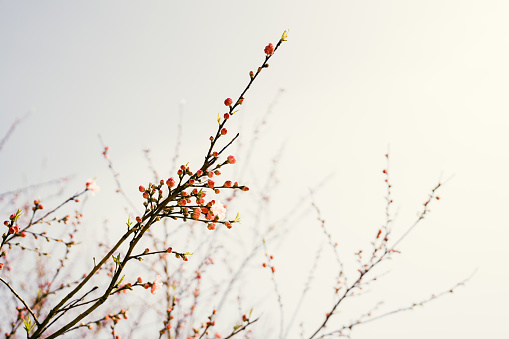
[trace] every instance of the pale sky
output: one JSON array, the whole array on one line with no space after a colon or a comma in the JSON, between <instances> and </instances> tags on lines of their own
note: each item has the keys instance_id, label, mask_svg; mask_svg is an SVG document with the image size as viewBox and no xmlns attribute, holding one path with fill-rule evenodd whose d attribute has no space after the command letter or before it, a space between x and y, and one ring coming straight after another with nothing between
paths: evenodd
<instances>
[{"instance_id":1,"label":"pale sky","mask_svg":"<svg viewBox=\"0 0 509 339\"><path fill-rule=\"evenodd\" d=\"M259 164L246 173L262 173L284 143L278 178L287 195L275 198L271 207L275 216L282 205L291 204L330 173L334 176L315 196L332 233L351 236L338 242L367 244L383 221L385 152L390 149L390 168L397 218L393 232L400 234L409 226L437 181L453 177L443 186L429 216L399 247L404 253L391 263L387 285L373 294L381 299L418 301L450 287L478 270L465 287L423 308L364 325L351 338L508 338L509 297L507 261L509 186L509 126L507 94L509 90L509 3L505 1L235 1L0 1L0 136L4 135L13 121L30 111L0 152L1 192L73 174L76 184L95 176L102 189L94 198L99 202L114 186L101 154L98 133L110 147L127 192L135 196L138 185L152 179L141 149L150 148L156 167L169 172L181 100L185 98L181 162L198 163L226 97L236 98L247 82L249 73L262 62L265 44L276 43L284 30L290 30L288 39L250 90L237 120L229 128L244 133L247 143L254 127L274 100L258 151L252 155ZM295 249L307 245L306 224L277 252L281 259L281 285L290 295L293 291ZM320 279L315 288L330 288L333 283ZM252 195L261 190L252 179ZM305 278L308 270L298 271ZM90 217L102 221L102 215Z\"/></svg>"}]
</instances>

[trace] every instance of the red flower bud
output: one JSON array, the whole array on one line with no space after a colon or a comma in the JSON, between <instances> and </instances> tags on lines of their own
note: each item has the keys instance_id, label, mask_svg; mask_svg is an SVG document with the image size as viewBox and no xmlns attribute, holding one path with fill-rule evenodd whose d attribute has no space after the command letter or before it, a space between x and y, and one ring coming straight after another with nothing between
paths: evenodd
<instances>
[{"instance_id":1,"label":"red flower bud","mask_svg":"<svg viewBox=\"0 0 509 339\"><path fill-rule=\"evenodd\" d=\"M172 178L170 178L166 181L166 185L170 187L171 187L175 186L175 182L174 178L170 177Z\"/></svg>"},{"instance_id":2,"label":"red flower bud","mask_svg":"<svg viewBox=\"0 0 509 339\"><path fill-rule=\"evenodd\" d=\"M213 182L215 181L210 180L209 179L207 184L209 188L214 188L215 183Z\"/></svg>"},{"instance_id":3,"label":"red flower bud","mask_svg":"<svg viewBox=\"0 0 509 339\"><path fill-rule=\"evenodd\" d=\"M274 47L272 43L270 43L265 47L264 52L268 55L272 55L274 52Z\"/></svg>"}]
</instances>

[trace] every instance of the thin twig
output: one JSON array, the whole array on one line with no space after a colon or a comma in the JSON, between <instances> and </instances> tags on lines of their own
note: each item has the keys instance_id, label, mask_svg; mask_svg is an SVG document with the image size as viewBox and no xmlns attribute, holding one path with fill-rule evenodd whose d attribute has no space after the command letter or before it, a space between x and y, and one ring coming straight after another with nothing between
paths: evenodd
<instances>
[{"instance_id":1,"label":"thin twig","mask_svg":"<svg viewBox=\"0 0 509 339\"><path fill-rule=\"evenodd\" d=\"M39 322L35 314L32 310L16 291L11 287L9 283L2 278L0 276L0 281L2 281L11 291L16 297L16 298L20 300L28 311L33 317L37 325L39 325Z\"/></svg>"}]
</instances>

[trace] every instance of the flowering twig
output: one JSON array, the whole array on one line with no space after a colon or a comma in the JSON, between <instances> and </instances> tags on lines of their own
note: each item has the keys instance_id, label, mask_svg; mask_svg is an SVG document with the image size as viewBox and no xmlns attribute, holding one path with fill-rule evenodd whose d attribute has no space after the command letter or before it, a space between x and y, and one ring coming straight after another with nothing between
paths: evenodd
<instances>
[{"instance_id":1,"label":"flowering twig","mask_svg":"<svg viewBox=\"0 0 509 339\"><path fill-rule=\"evenodd\" d=\"M109 147L105 145L102 138L100 134L98 135L102 148L103 146L104 152L103 150L103 155L108 164L108 167L111 171L114 179L117 186L117 188L116 192L121 194L135 212L139 214L139 211L138 211L136 206L135 205L129 198L124 191L118 178L118 173L114 170L112 161L111 160L108 155Z\"/></svg>"},{"instance_id":2,"label":"flowering twig","mask_svg":"<svg viewBox=\"0 0 509 339\"><path fill-rule=\"evenodd\" d=\"M55 306L49 312L46 318L29 338L38 338L56 321L55 316L60 313L65 306L90 280L93 275L112 257L115 263L115 268L110 283L101 296L86 309L55 332L47 337L47 339L55 338L65 333L77 325L82 320L104 303L118 285L121 274L127 264L133 257L133 251L138 243L151 226L165 217L175 218L180 217L186 218L189 214L188 207L184 207L191 201L190 197L195 197L200 206L195 209L192 216L197 220L202 213L207 215L207 220L211 220L208 225L209 230L215 228L214 222L219 222L219 217L212 212L215 201L211 201L205 206L202 191L194 188L190 196L186 189L196 187L204 187L218 191L218 187L212 180L208 179L206 185L200 186L201 181L206 175L210 178L215 174L219 175L219 167L228 164L234 164L236 160L233 156L228 156L228 160L213 167L219 156L231 143L235 138L218 152L213 152L216 142L227 133L225 126L227 120L234 114L234 109L244 101L243 96L262 69L268 67L267 62L286 37L284 33L275 48L270 43L265 50L266 56L264 62L255 75L251 75L251 80L235 104L229 98L225 101L225 105L230 107L229 112L225 114L222 122L218 119L219 126L215 136L210 138L211 143L203 163L196 172L192 173L187 165L182 165L178 173L178 182L172 178L165 181L161 179L159 184L149 184L148 188L140 187L140 191L145 199L145 211L142 217L136 217L136 224L129 222L127 224L128 230L105 256L96 264L79 285L71 291ZM119 247L130 238L129 246L122 259L120 254L114 256ZM162 189L165 182L169 190L165 198ZM248 191L247 187L236 184L232 187Z\"/></svg>"},{"instance_id":3,"label":"flowering twig","mask_svg":"<svg viewBox=\"0 0 509 339\"><path fill-rule=\"evenodd\" d=\"M21 301L21 302L32 316L37 325L39 325L39 322L35 314L32 310L27 304L24 300L10 285L10 284L1 277L0 276L0 281L1 281L9 288L12 293L17 299Z\"/></svg>"},{"instance_id":4,"label":"flowering twig","mask_svg":"<svg viewBox=\"0 0 509 339\"><path fill-rule=\"evenodd\" d=\"M381 319L394 314L407 311L412 310L419 306L422 306L445 295L453 293L458 287L463 286L466 282L470 280L475 273L475 270L470 276L460 282L456 283L453 287L441 292L437 294L433 294L429 297L419 302L412 303L411 305L380 314L372 317L371 312L365 315L369 318L366 319L358 320L346 325L341 328L322 335L316 339L324 338L329 336L346 335L342 332L346 330L351 331L355 327L359 325L363 325L373 321Z\"/></svg>"}]
</instances>

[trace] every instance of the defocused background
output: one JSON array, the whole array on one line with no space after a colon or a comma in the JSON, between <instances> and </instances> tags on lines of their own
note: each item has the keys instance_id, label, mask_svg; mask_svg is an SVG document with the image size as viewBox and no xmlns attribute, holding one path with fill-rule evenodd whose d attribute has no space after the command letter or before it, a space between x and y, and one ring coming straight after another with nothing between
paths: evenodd
<instances>
[{"instance_id":1,"label":"defocused background","mask_svg":"<svg viewBox=\"0 0 509 339\"><path fill-rule=\"evenodd\" d=\"M115 183L102 157L101 135L127 194L138 199L137 187L153 179L143 151L148 148L155 167L164 178L170 174L181 117L182 131L179 163L199 164L227 97L236 98L263 59L263 49L269 42L276 43L284 30L289 30L288 42L281 47L249 91L239 113L232 120L228 130L241 133L241 141L229 153L253 143L254 128L263 118L258 147L250 153L251 166L245 169L245 183L253 189L247 194L263 195L262 177L268 175L273 158L278 157L278 194L271 197L271 216L275 219L315 188L314 199L345 253L344 261L353 261L352 253L370 242L385 218L384 154L390 151L390 172L396 216L394 234L401 234L412 224L433 186L449 178L431 207L432 212L399 247L404 253L379 272L389 271L381 287L372 290L373 300L385 300L389 311L449 288L478 269L466 286L422 308L388 317L359 327L352 338L508 338L509 295L507 266L509 185L509 127L507 94L509 90L509 4L505 1L258 1L254 2L224 1L173 2L169 1L0 1L0 134L3 138L16 118L23 118L0 152L0 193L70 175L72 179L66 189L71 193L82 190L86 179L95 177L102 190L87 202L86 216L90 234L108 218L110 227L125 222L126 214L119 202L113 202ZM316 249L324 239L314 212L311 208L283 243L273 249L284 302L291 306L306 280ZM317 293L306 311L306 326L316 328L330 302L334 262L324 250L324 265L318 272L311 288L327 291L323 298ZM26 192L27 198L45 197L43 187ZM242 216L246 223L257 214L256 210ZM265 270L259 279L271 279ZM241 171L243 157L238 158Z\"/></svg>"}]
</instances>

